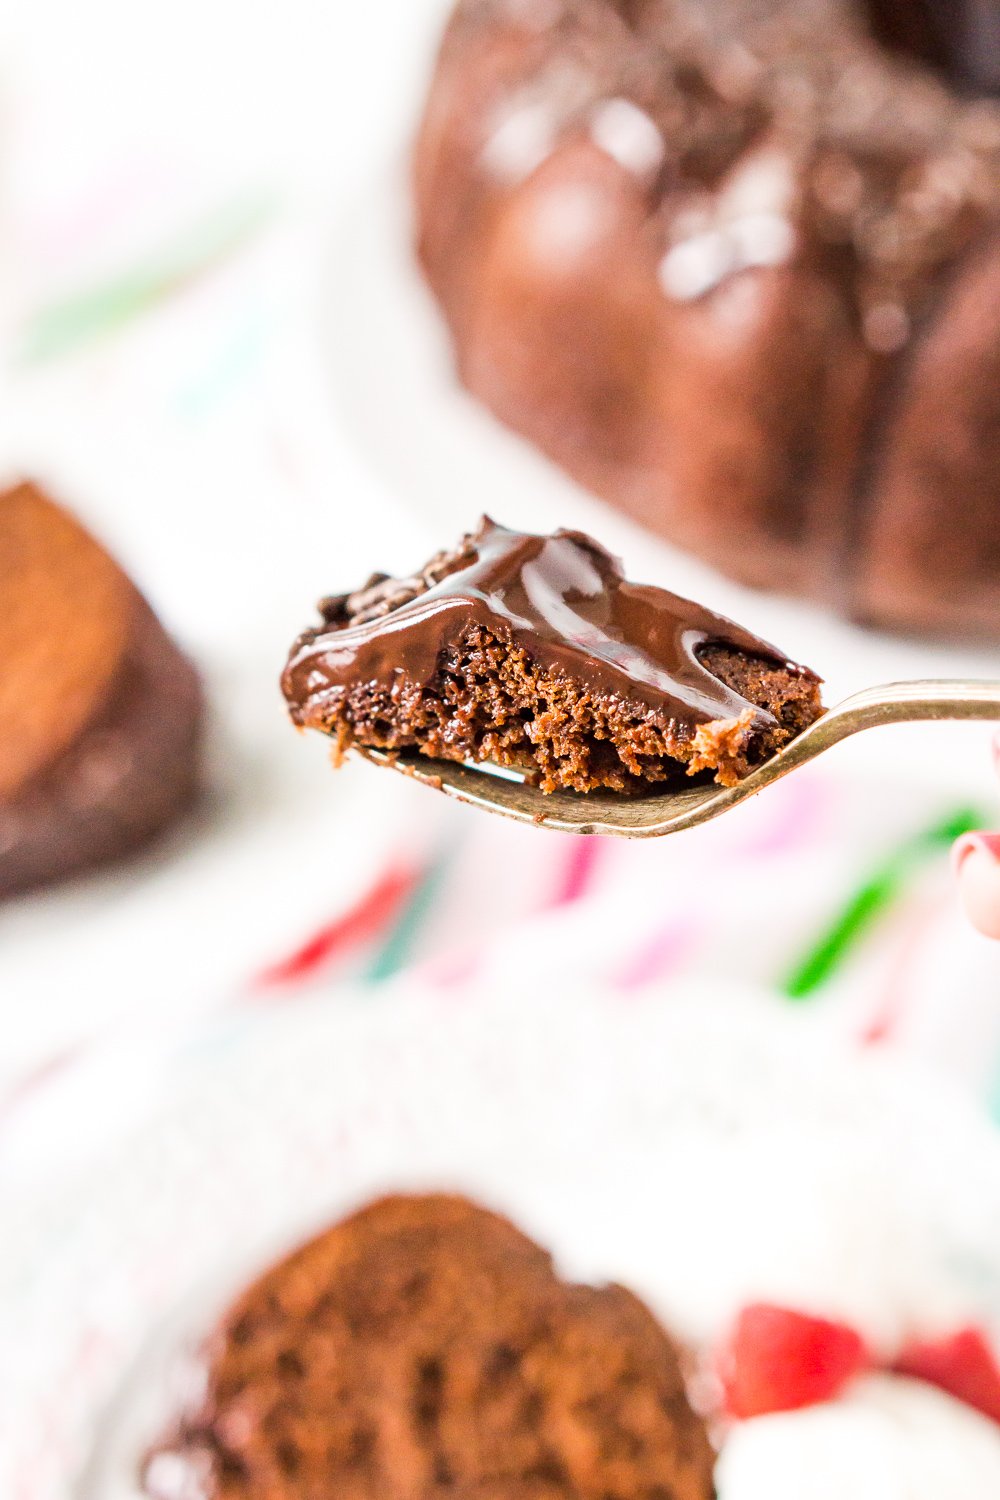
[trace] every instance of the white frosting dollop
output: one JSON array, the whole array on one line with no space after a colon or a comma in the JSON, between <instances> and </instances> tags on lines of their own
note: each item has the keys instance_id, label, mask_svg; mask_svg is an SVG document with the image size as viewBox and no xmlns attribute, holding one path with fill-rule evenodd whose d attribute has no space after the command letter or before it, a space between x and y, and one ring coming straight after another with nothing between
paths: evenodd
<instances>
[{"instance_id":1,"label":"white frosting dollop","mask_svg":"<svg viewBox=\"0 0 1000 1500\"><path fill-rule=\"evenodd\" d=\"M837 1402L800 1411L757 1418L736 1427L725 1442L716 1473L719 1500L996 1500L1000 1493L1000 1427L928 1385L883 1374L860 1381Z\"/></svg>"}]
</instances>

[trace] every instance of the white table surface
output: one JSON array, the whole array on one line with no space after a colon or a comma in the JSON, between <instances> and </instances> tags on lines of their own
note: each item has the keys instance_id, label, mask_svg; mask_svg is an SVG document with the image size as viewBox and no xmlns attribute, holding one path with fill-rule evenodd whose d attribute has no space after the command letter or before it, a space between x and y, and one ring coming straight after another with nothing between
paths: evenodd
<instances>
[{"instance_id":1,"label":"white table surface","mask_svg":"<svg viewBox=\"0 0 1000 1500\"><path fill-rule=\"evenodd\" d=\"M940 650L867 636L808 607L750 595L646 537L590 500L458 395L449 379L429 305L406 259L400 159L444 10L444 0L384 0L378 6L319 0L274 3L197 0L139 6L132 0L38 0L0 8L0 441L3 469L40 475L108 540L203 669L213 702L209 794L202 816L138 865L9 906L0 916L0 1098L78 1044L185 1024L239 990L251 973L350 900L401 844L418 844L448 816L423 793L361 766L331 778L324 749L289 734L275 684L288 642L309 616L312 600L376 566L407 568L487 508L516 523L591 525L638 570L708 599L825 669L832 697L882 678L996 668L997 654ZM237 254L113 334L43 364L27 365L17 357L35 313L150 257L213 211L250 200L272 204L268 226ZM905 768L893 776L950 801L993 798L986 734L972 726L961 730L899 730L836 753L838 775L871 776L892 752ZM39 1160L75 1159L70 1122L79 1100L54 1113ZM111 1066L111 1081L94 1088L115 1130L127 1120L134 1088ZM23 1135L15 1155L20 1185L34 1156Z\"/></svg>"}]
</instances>

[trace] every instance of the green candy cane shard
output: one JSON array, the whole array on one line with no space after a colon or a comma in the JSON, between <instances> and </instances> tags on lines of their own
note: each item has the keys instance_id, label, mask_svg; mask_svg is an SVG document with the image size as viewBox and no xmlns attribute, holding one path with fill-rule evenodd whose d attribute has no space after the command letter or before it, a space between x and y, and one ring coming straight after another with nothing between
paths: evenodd
<instances>
[{"instance_id":1,"label":"green candy cane shard","mask_svg":"<svg viewBox=\"0 0 1000 1500\"><path fill-rule=\"evenodd\" d=\"M114 331L155 306L202 273L219 264L258 234L273 219L278 203L272 195L256 194L235 200L212 213L145 260L104 283L98 284L42 309L29 318L23 330L16 358L23 365L42 363Z\"/></svg>"},{"instance_id":2,"label":"green candy cane shard","mask_svg":"<svg viewBox=\"0 0 1000 1500\"><path fill-rule=\"evenodd\" d=\"M883 914L889 910L902 895L913 877L929 859L949 848L956 838L989 822L989 816L979 808L960 807L900 843L848 897L829 925L780 984L780 992L793 1002L809 999L829 981Z\"/></svg>"},{"instance_id":3,"label":"green candy cane shard","mask_svg":"<svg viewBox=\"0 0 1000 1500\"><path fill-rule=\"evenodd\" d=\"M422 931L433 912L453 861L453 850L447 846L428 866L383 944L376 953L363 977L369 985L383 984L405 968Z\"/></svg>"}]
</instances>

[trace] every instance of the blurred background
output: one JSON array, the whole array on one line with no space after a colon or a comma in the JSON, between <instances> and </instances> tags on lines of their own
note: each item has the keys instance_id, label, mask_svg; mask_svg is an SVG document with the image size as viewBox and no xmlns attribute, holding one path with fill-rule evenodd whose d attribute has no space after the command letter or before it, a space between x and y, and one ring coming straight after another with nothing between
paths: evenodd
<instances>
[{"instance_id":1,"label":"blurred background","mask_svg":"<svg viewBox=\"0 0 1000 1500\"><path fill-rule=\"evenodd\" d=\"M202 675L208 703L203 793L195 809L146 852L99 873L6 902L0 914L0 1312L11 1319L0 1391L88 1371L85 1332L111 1341L94 1354L91 1407L41 1416L26 1394L0 1423L0 1464L21 1500L68 1494L100 1395L114 1387L152 1305L169 1304L190 1271L153 1266L124 1226L154 1212L157 1184L137 1168L136 1141L180 1142L165 1200L180 1223L201 1147L183 1135L181 1099L195 1076L204 1102L215 1089L256 1107L232 1051L271 1025L407 1005L425 995L439 1031L489 993L588 995L612 1012L659 1014L679 994L739 995L771 1024L804 1016L831 1045L882 1049L910 1060L986 1122L1000 1121L1000 953L965 925L949 878L948 849L958 831L997 823L997 794L987 728L925 725L869 734L713 826L650 846L573 840L500 825L362 764L331 773L326 747L292 734L276 682L289 646L322 595L356 586L374 569L409 571L487 512L515 527L588 529L624 558L629 574L706 601L818 669L831 702L860 687L907 676L999 676L997 649L867 631L818 605L746 589L597 500L459 390L441 318L414 264L408 183L410 148L448 8L446 0L385 0L380 6L178 0L168 7L117 0L9 0L0 12L0 462L7 477L31 476L80 518L126 568ZM81 1203L98 1201L105 1180L118 1184L101 1214L103 1281L80 1246ZM218 1128L223 1173L240 1132L236 1107ZM113 1289L127 1275L147 1280L126 1317ZM262 1206L260 1240L281 1239Z\"/></svg>"}]
</instances>

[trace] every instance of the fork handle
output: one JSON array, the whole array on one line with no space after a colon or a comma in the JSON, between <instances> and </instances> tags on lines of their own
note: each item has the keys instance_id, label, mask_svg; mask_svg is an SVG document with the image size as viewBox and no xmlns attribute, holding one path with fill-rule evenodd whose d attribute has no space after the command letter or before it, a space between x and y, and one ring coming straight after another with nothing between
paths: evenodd
<instances>
[{"instance_id":1,"label":"fork handle","mask_svg":"<svg viewBox=\"0 0 1000 1500\"><path fill-rule=\"evenodd\" d=\"M896 682L858 692L834 707L827 715L831 729L836 723L840 736L884 724L925 721L1000 721L1000 682L969 679L945 679Z\"/></svg>"}]
</instances>

